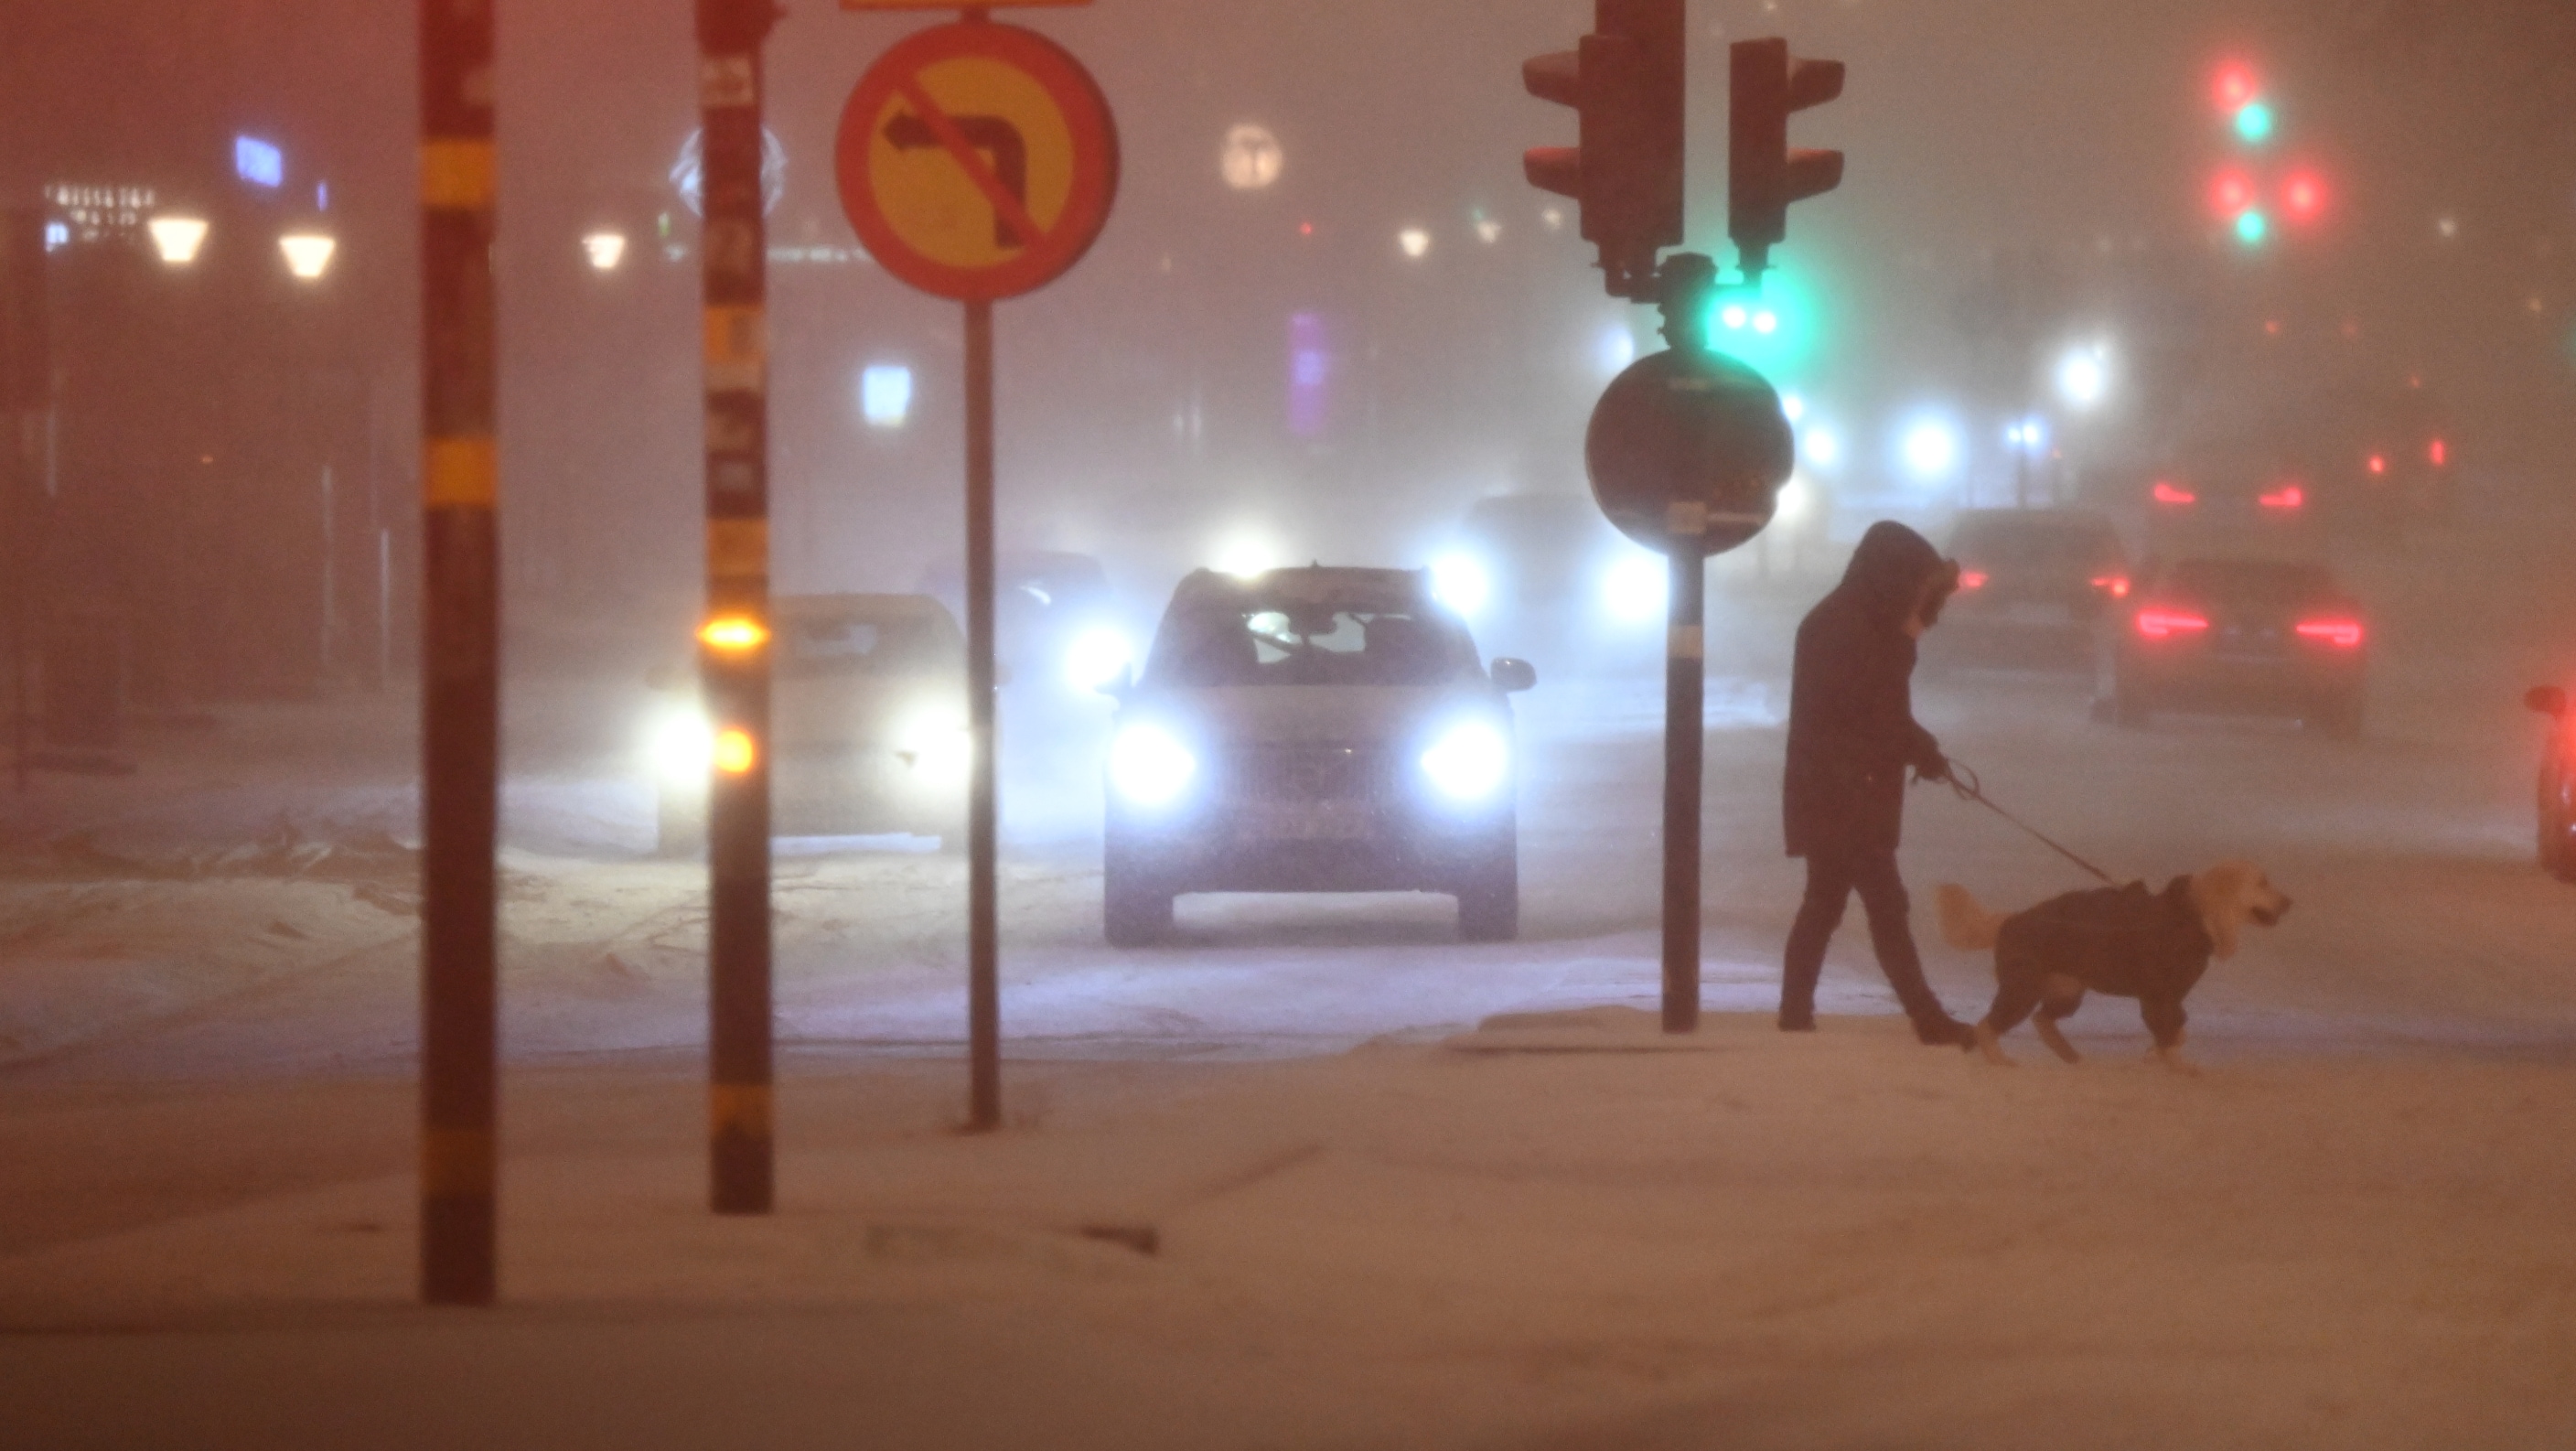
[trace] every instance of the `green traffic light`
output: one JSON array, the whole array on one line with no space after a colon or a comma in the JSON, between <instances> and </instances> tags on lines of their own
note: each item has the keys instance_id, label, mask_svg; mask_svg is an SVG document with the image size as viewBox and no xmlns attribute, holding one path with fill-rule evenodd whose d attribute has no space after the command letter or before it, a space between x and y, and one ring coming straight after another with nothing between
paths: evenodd
<instances>
[{"instance_id":1,"label":"green traffic light","mask_svg":"<svg viewBox=\"0 0 2576 1451\"><path fill-rule=\"evenodd\" d=\"M2261 144L2272 136L2276 123L2275 113L2268 104L2259 100L2249 102L2235 112L2234 127L2240 139L2250 144Z\"/></svg>"},{"instance_id":2,"label":"green traffic light","mask_svg":"<svg viewBox=\"0 0 2576 1451\"><path fill-rule=\"evenodd\" d=\"M2233 227L2239 242L2249 247L2259 246L2267 240L2270 227L2267 217L2259 210L2249 209L2239 215Z\"/></svg>"},{"instance_id":3,"label":"green traffic light","mask_svg":"<svg viewBox=\"0 0 2576 1451\"><path fill-rule=\"evenodd\" d=\"M1759 296L1740 294L1720 298L1710 305L1708 343L1713 349L1753 366L1780 385L1800 381L1821 334L1820 297L1805 277L1778 266L1765 274Z\"/></svg>"}]
</instances>

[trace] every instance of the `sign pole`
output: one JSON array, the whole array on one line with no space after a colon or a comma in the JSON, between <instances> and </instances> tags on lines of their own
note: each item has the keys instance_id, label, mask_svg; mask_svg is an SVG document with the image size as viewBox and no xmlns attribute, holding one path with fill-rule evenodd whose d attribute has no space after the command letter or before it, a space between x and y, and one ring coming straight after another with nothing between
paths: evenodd
<instances>
[{"instance_id":1,"label":"sign pole","mask_svg":"<svg viewBox=\"0 0 2576 1451\"><path fill-rule=\"evenodd\" d=\"M915 33L881 56L855 86L842 114L834 161L844 208L861 243L890 274L924 291L964 303L966 414L966 619L971 757L967 801L970 1099L967 1130L986 1133L1002 1127L998 907L998 676L995 657L995 436L993 303L1043 287L1077 263L1101 232L1115 195L1119 168L1115 123L1095 81L1069 53L1036 32L991 22L986 6L969 4L959 22ZM845 9L933 9L923 0L843 0ZM1083 4L1089 0L995 0L999 4ZM1062 188L1036 187L1033 178L1063 177ZM959 206L960 184L984 205Z\"/></svg>"},{"instance_id":2,"label":"sign pole","mask_svg":"<svg viewBox=\"0 0 2576 1451\"><path fill-rule=\"evenodd\" d=\"M770 807L770 621L768 511L766 263L762 46L779 13L770 0L697 0L703 140L702 193L708 622L700 634L703 687L717 735L709 806L710 1136L711 1208L718 1214L760 1215L774 1208L773 1022Z\"/></svg>"},{"instance_id":3,"label":"sign pole","mask_svg":"<svg viewBox=\"0 0 2576 1451\"><path fill-rule=\"evenodd\" d=\"M1705 504L1690 502L1671 505L1664 844L1662 1024L1667 1034L1695 1033L1701 1008L1701 873L1705 663Z\"/></svg>"},{"instance_id":4,"label":"sign pole","mask_svg":"<svg viewBox=\"0 0 2576 1451\"><path fill-rule=\"evenodd\" d=\"M969 1007L971 1098L969 1129L978 1132L996 1131L1002 1123L999 1050L996 667L995 440L992 302L979 299L965 303L967 425L967 622L972 763L968 809L969 859Z\"/></svg>"},{"instance_id":5,"label":"sign pole","mask_svg":"<svg viewBox=\"0 0 2576 1451\"><path fill-rule=\"evenodd\" d=\"M497 1022L495 857L498 809L498 583L495 306L491 262L495 208L492 0L421 0L424 373L423 939L421 1212L420 1285L426 1304L488 1305L496 1298Z\"/></svg>"}]
</instances>

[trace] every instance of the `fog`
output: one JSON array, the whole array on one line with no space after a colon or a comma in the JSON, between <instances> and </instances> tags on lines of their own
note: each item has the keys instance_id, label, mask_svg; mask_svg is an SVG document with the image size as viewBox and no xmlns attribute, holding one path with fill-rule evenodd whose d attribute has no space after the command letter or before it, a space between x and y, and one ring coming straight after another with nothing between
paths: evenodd
<instances>
[{"instance_id":1,"label":"fog","mask_svg":"<svg viewBox=\"0 0 2576 1451\"><path fill-rule=\"evenodd\" d=\"M968 1162L956 1128L965 1019L963 309L910 289L860 245L836 186L841 110L887 47L944 17L793 3L768 48L771 578L778 628L775 1031L801 1100L786 1228L757 1242L694 1238L707 1032L706 780L721 743L695 669L707 604L698 120L688 0L498 0L503 1043L514 1106L510 1269L539 1304L711 1307L882 1373L883 1418L785 1386L778 1441L905 1427L885 1444L1693 1445L1722 1406L1746 1444L2022 1444L1991 1432L2060 1387L2030 1444L2501 1444L2564 1432L2563 1134L2576 991L2576 727L2526 709L2524 693L2576 678L2576 13L2564 0L1690 0L1686 244L1733 273L1726 232L1729 43L1784 35L1849 82L1790 143L1847 156L1840 188L1792 208L1759 297L1729 294L1714 345L1759 368L1782 395L1798 465L1772 524L1711 561L1701 963L1707 1024L1665 1041L1659 1006L1666 632L1663 566L1591 502L1587 424L1625 367L1662 347L1655 310L1606 296L1572 201L1525 180L1524 148L1574 144L1573 113L1524 91L1521 66L1575 43L1583 0L1114 0L1002 16L1060 41L1096 74L1118 127L1120 185L1105 232L1065 276L997 307L1004 1133ZM48 229L31 301L51 340L33 369L0 363L0 1404L38 1403L46 1428L100 1410L125 1353L19 1335L26 1327L274 1323L308 1339L278 1364L351 1346L349 1387L419 1387L317 1306L404 1302L421 985L422 332L416 14L328 0L0 3L0 206ZM1919 529L1961 567L1961 593L1924 635L1911 710L1992 801L2122 882L2250 860L2297 901L2191 999L2202 1079L2147 1074L2133 1005L2105 996L2071 1027L2087 1076L1917 1054L1857 911L1832 941L1816 1044L1773 1031L1804 867L1784 854L1781 802L1794 638L1874 521ZM1211 874L1122 898L1119 833L1239 762L1416 710L1432 829L1501 852L1377 882L1390 891L1238 891ZM1212 734L1255 705L1192 705L1157 628L1186 580L1310 564L1424 571L1440 609L1286 595L1163 632L1241 646L1243 678L1301 650L1388 688L1282 711L1253 744ZM2094 883L2030 830L1946 789L1910 790L1901 857L1933 992L1973 1021L1995 964L1940 944L1937 883L2005 911ZM487 1389L493 1445L553 1444L532 1408L597 1370L686 1405L737 1406L713 1373L653 1374L650 1349L532 1331L562 1359L463 1337L467 1382ZM453 1419L240 1387L243 1427L294 1444L439 1444ZM1352 886L1346 802L1266 800L1239 829L1277 828L1307 885ZM1380 677L1377 623L1465 631L1439 673ZM146 1383L166 1388L235 1344L136 1336ZM620 1444L658 1445L693 1423L621 1405ZM1022 1402L959 1370L998 1362L1039 1386ZM186 260L165 260L152 223L208 224ZM107 1443L167 1441L135 1397ZM289 234L332 239L327 267L295 276ZM2287 1246L2245 1205L2322 1227Z\"/></svg>"}]
</instances>

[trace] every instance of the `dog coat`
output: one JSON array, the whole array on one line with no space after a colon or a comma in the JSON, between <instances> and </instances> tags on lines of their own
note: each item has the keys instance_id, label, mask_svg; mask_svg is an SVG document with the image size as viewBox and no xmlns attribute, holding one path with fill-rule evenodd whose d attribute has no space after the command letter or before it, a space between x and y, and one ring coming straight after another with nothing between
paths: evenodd
<instances>
[{"instance_id":1,"label":"dog coat","mask_svg":"<svg viewBox=\"0 0 2576 1451\"><path fill-rule=\"evenodd\" d=\"M2160 893L2151 893L2142 882L2065 894L2007 918L1999 929L1996 952L1998 978L2008 983L2064 974L2088 988L2117 996L2179 1003L2205 972L2215 946L2191 893L2191 877L2177 877Z\"/></svg>"}]
</instances>

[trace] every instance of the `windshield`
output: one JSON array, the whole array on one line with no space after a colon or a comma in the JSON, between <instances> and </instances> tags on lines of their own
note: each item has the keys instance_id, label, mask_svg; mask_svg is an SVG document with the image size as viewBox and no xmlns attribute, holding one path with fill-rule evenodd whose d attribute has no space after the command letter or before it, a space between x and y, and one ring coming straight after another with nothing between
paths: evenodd
<instances>
[{"instance_id":1,"label":"windshield","mask_svg":"<svg viewBox=\"0 0 2576 1451\"><path fill-rule=\"evenodd\" d=\"M932 673L953 665L960 652L953 633L936 618L928 615L882 621L843 615L784 619L778 623L777 669L783 677L884 676Z\"/></svg>"},{"instance_id":2,"label":"windshield","mask_svg":"<svg viewBox=\"0 0 2576 1451\"><path fill-rule=\"evenodd\" d=\"M1455 623L1426 610L1317 606L1299 606L1292 612L1255 603L1238 610L1195 611L1169 620L1157 645L1152 671L1155 684L1191 687L1300 685L1436 686L1476 675L1479 666L1471 643Z\"/></svg>"},{"instance_id":3,"label":"windshield","mask_svg":"<svg viewBox=\"0 0 2576 1451\"><path fill-rule=\"evenodd\" d=\"M1964 562L1988 567L2075 564L2087 566L2118 561L2121 551L2116 535L2105 525L2092 521L1974 521L1962 528L1950 551Z\"/></svg>"}]
</instances>

